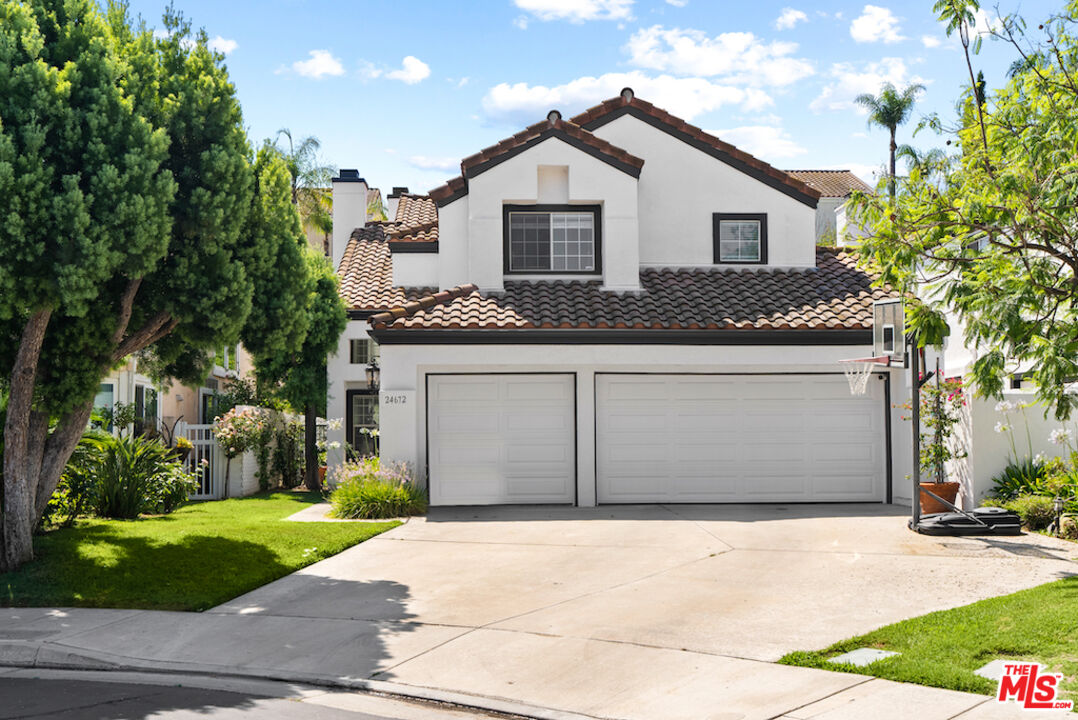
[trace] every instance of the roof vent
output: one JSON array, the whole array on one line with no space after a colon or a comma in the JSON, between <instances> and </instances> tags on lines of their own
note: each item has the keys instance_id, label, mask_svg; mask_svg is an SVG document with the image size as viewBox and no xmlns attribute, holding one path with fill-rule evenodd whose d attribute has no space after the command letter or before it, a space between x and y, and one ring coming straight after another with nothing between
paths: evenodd
<instances>
[{"instance_id":1,"label":"roof vent","mask_svg":"<svg viewBox=\"0 0 1078 720\"><path fill-rule=\"evenodd\" d=\"M557 109L551 110L548 114L547 119L550 125L553 126L557 124L562 118L561 114Z\"/></svg>"},{"instance_id":2,"label":"roof vent","mask_svg":"<svg viewBox=\"0 0 1078 720\"><path fill-rule=\"evenodd\" d=\"M626 87L621 90L620 95L626 102L630 102L634 99L635 95L634 90L630 87Z\"/></svg>"}]
</instances>

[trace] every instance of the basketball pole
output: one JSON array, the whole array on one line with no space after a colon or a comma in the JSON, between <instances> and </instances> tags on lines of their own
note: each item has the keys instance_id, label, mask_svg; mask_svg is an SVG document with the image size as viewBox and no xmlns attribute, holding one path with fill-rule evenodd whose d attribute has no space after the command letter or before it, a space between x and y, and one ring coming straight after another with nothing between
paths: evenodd
<instances>
[{"instance_id":1,"label":"basketball pole","mask_svg":"<svg viewBox=\"0 0 1078 720\"><path fill-rule=\"evenodd\" d=\"M911 529L916 529L920 522L920 439L919 435L920 419L919 397L920 393L920 359L916 341L908 343L910 362L912 403L911 401L912 446L913 450L912 457L913 462L912 467L913 488L912 501L912 522Z\"/></svg>"}]
</instances>

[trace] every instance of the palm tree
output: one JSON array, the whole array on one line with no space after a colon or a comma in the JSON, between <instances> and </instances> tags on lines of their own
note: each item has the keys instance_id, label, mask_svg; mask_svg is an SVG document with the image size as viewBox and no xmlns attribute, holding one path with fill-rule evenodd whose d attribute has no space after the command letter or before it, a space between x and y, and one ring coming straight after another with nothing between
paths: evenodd
<instances>
[{"instance_id":1,"label":"palm tree","mask_svg":"<svg viewBox=\"0 0 1078 720\"><path fill-rule=\"evenodd\" d=\"M283 127L278 133L274 143L276 146L283 136L287 141L287 148L280 148L288 166L291 177L292 199L298 210L305 229L309 227L318 231L327 239L332 230L332 205L331 180L335 172L335 168L321 163L318 153L320 149L320 142L316 137L310 136L302 139L297 146L289 129Z\"/></svg>"},{"instance_id":2,"label":"palm tree","mask_svg":"<svg viewBox=\"0 0 1078 720\"><path fill-rule=\"evenodd\" d=\"M905 123L910 117L917 94L925 89L922 84L911 84L900 92L889 81L882 86L879 95L863 94L855 98L855 102L869 111L868 125L877 125L890 131L889 166L890 170L888 184L890 196L895 197L896 154L898 149L896 141L897 127Z\"/></svg>"},{"instance_id":3,"label":"palm tree","mask_svg":"<svg viewBox=\"0 0 1078 720\"><path fill-rule=\"evenodd\" d=\"M931 175L939 171L946 165L948 158L945 152L938 148L932 148L923 152L908 144L903 144L897 148L896 157L905 160L911 171L917 170L924 176Z\"/></svg>"}]
</instances>

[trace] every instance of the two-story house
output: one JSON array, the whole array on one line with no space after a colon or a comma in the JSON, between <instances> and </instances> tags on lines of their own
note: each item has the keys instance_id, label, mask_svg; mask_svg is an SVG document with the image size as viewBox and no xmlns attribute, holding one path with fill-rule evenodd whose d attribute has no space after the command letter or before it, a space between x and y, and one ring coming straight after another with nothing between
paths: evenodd
<instances>
[{"instance_id":1,"label":"two-story house","mask_svg":"<svg viewBox=\"0 0 1078 720\"><path fill-rule=\"evenodd\" d=\"M362 198L367 185L351 170L335 180L333 252L352 319L329 368L330 415L347 419L340 439L364 447L364 428L379 426L382 457L413 464L434 505L545 503L589 505L614 503L869 501L908 500L909 434L894 406L909 394L901 368L875 373L864 396L852 396L838 360L871 354L873 302L892 297L843 250L816 246L818 190L640 99L628 90L569 120L554 111L538 123L462 161L460 175L422 197L397 191L389 196L391 222L367 223L349 198ZM380 378L371 363L377 347Z\"/></svg>"}]
</instances>

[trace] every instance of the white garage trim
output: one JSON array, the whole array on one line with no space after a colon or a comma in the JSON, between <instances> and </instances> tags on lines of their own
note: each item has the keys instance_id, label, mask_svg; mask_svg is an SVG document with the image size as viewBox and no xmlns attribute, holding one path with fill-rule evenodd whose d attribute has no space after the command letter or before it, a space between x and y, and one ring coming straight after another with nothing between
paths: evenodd
<instances>
[{"instance_id":1,"label":"white garage trim","mask_svg":"<svg viewBox=\"0 0 1078 720\"><path fill-rule=\"evenodd\" d=\"M576 374L563 372L510 372L506 373L428 373L426 377L426 450L430 501L432 505L539 504L577 504L577 427Z\"/></svg>"},{"instance_id":2,"label":"white garage trim","mask_svg":"<svg viewBox=\"0 0 1078 720\"><path fill-rule=\"evenodd\" d=\"M842 373L596 373L595 384L596 458L596 496L599 504L666 502L887 502L890 495L889 382L872 383L866 397L851 397Z\"/></svg>"}]
</instances>

